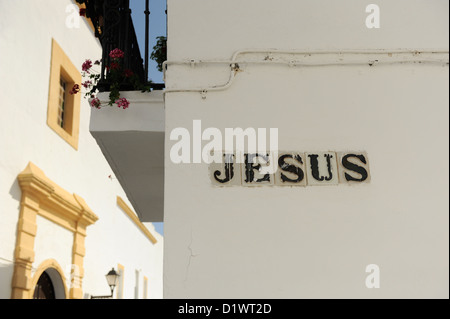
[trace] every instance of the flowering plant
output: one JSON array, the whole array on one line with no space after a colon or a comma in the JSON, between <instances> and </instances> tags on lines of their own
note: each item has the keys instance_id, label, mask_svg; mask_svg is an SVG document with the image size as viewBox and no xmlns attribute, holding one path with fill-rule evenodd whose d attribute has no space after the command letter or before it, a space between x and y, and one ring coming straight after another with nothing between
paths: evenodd
<instances>
[{"instance_id":1,"label":"flowering plant","mask_svg":"<svg viewBox=\"0 0 450 319\"><path fill-rule=\"evenodd\" d=\"M157 36L157 42L155 46L153 47L153 51L150 56L150 59L156 61L158 71L163 72L162 68L163 62L167 60L167 38L163 36L159 36L158 38Z\"/></svg>"},{"instance_id":2,"label":"flowering plant","mask_svg":"<svg viewBox=\"0 0 450 319\"><path fill-rule=\"evenodd\" d=\"M81 84L82 87L87 90L84 94L85 98L89 98L91 106L98 109L107 105L112 106L115 104L117 107L125 109L129 107L129 101L125 98L120 98L120 87L125 84L133 87L136 89L144 89L139 80L132 70L123 67L124 52L117 48L108 53L111 60L110 64L106 66L107 74L105 81L110 84L109 91L109 102L103 104L97 96L98 90L98 86L101 76L100 72L94 70L94 65L100 65L102 61L98 60L92 63L92 60L88 59L82 64L82 75L84 80ZM75 84L69 94L76 94L81 91L80 84Z\"/></svg>"}]
</instances>

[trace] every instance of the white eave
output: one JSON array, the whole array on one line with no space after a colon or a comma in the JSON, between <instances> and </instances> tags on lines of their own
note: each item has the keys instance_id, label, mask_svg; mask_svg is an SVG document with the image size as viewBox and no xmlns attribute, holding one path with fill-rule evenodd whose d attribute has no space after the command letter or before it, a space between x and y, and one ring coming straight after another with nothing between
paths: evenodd
<instances>
[{"instance_id":1,"label":"white eave","mask_svg":"<svg viewBox=\"0 0 450 319\"><path fill-rule=\"evenodd\" d=\"M130 92L121 92L121 97L125 98L131 103L127 110L120 109L114 105L110 107L106 106L101 109L93 109L91 113L90 132L96 140L113 171L125 191L139 218L143 222L162 222L164 209L164 140L165 118L163 96L163 91L142 92L134 91ZM101 101L108 101L108 93L100 93L99 97Z\"/></svg>"}]
</instances>

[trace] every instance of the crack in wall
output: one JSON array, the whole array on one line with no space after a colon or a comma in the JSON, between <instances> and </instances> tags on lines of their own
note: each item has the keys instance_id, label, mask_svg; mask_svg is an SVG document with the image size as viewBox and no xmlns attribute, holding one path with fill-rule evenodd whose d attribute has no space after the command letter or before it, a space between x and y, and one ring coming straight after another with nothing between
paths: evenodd
<instances>
[{"instance_id":1,"label":"crack in wall","mask_svg":"<svg viewBox=\"0 0 450 319\"><path fill-rule=\"evenodd\" d=\"M193 241L193 232L191 227L190 237L190 241L189 244L187 248L189 251L189 255L187 264L186 269L186 273L184 283L185 286L187 282L189 275L189 271L191 264L191 260L196 257L200 255L198 254L194 254L193 251L192 247Z\"/></svg>"}]
</instances>

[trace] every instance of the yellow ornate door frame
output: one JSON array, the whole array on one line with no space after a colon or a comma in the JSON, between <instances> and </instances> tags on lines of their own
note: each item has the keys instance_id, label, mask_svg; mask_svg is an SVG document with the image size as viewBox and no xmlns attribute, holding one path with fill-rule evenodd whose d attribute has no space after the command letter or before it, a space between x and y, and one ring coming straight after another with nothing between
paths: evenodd
<instances>
[{"instance_id":1,"label":"yellow ornate door frame","mask_svg":"<svg viewBox=\"0 0 450 319\"><path fill-rule=\"evenodd\" d=\"M32 298L33 290L31 271L35 256L34 245L37 229L36 216L40 215L61 226L73 232L74 236L72 250L72 264L76 265L79 271L73 275L72 281L76 283L69 289L69 298L79 299L83 297L82 286L82 280L84 276L83 260L85 255L85 246L86 228L97 221L98 217L93 213L83 199L79 196L68 192L49 179L37 166L30 162L25 169L17 176L22 192L21 205L18 224L16 246L14 255L15 263L12 284L11 299L25 299Z\"/></svg>"}]
</instances>

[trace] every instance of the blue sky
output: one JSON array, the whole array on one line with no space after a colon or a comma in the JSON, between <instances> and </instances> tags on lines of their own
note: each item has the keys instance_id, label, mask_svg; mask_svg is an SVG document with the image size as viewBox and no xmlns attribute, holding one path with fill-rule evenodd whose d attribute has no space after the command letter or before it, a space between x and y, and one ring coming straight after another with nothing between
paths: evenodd
<instances>
[{"instance_id":1,"label":"blue sky","mask_svg":"<svg viewBox=\"0 0 450 319\"><path fill-rule=\"evenodd\" d=\"M151 54L153 46L156 44L156 36L166 36L166 16L165 12L166 8L166 0L150 0L149 3L150 8L149 25L149 34L150 40L149 51ZM144 57L145 51L145 0L130 0L130 5L132 12L132 16L141 53L141 56ZM162 73L157 70L157 65L155 61L149 59L149 78L155 83L163 83L163 78ZM156 231L162 235L164 234L163 227L163 223L152 223L155 225Z\"/></svg>"},{"instance_id":2,"label":"blue sky","mask_svg":"<svg viewBox=\"0 0 450 319\"><path fill-rule=\"evenodd\" d=\"M149 3L150 8L149 24L150 40L149 51L152 52L152 48L156 43L156 36L166 36L166 16L165 12L166 8L166 0L150 0ZM145 49L145 0L130 0L130 5L132 12L132 16L142 57L144 57ZM156 83L163 83L162 75L163 74L156 69L156 62L152 60L149 60L149 78Z\"/></svg>"}]
</instances>

